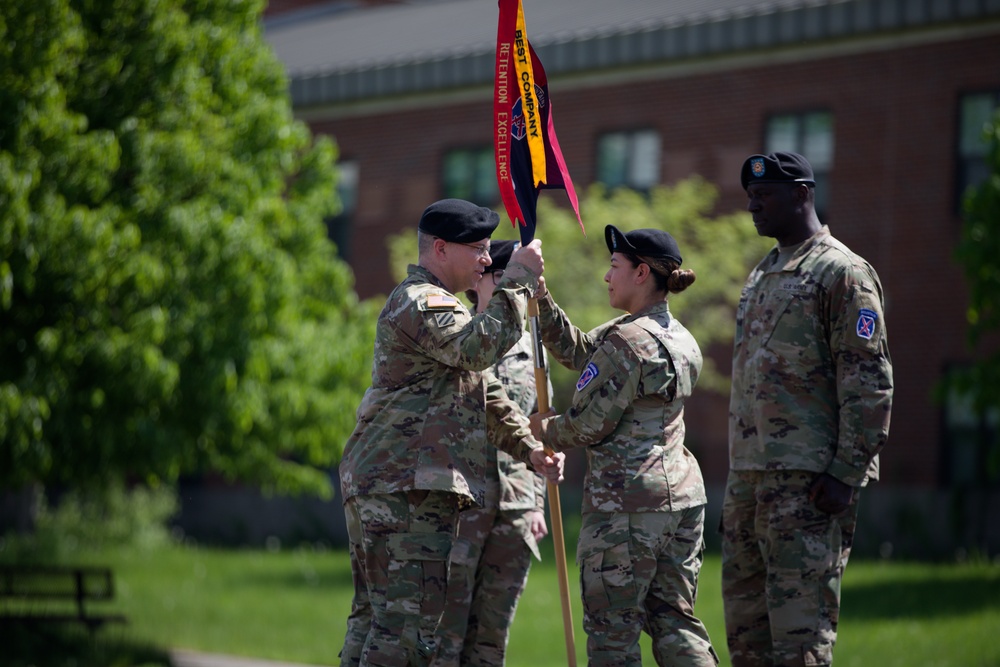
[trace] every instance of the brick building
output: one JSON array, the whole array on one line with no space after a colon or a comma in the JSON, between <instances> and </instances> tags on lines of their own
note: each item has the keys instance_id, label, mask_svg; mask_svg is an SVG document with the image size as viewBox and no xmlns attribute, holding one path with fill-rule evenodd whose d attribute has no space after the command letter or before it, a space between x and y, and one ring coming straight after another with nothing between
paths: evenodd
<instances>
[{"instance_id":1,"label":"brick building","mask_svg":"<svg viewBox=\"0 0 1000 667\"><path fill-rule=\"evenodd\" d=\"M710 0L667 2L660 0L524 0L528 34L547 70L562 149L579 192L593 181L643 188L699 174L721 187L723 212L745 205L737 174L746 155L787 148L806 154L817 168L821 214L836 236L873 263L883 280L896 383L893 421L880 484L864 497L864 523L877 536L865 542L893 541L906 549L944 554L962 544L1000 545L1000 529L986 518L998 508L997 480L984 477L981 463L989 453L975 435L997 431L996 418L977 421L954 398L939 405L931 396L947 369L975 358L965 343L966 288L952 252L960 231L959 200L965 186L984 176L981 124L1000 103L1000 0ZM273 4L265 20L265 35L288 70L294 111L317 132L334 136L341 149L346 212L331 223L331 234L354 269L361 297L387 292L392 285L383 238L413 225L424 205L443 196L463 196L500 209L493 181L490 124L497 5L489 0L417 0L399 3L291 1ZM725 477L725 401L708 398L691 405L688 431L702 433L702 464L712 485L720 489ZM954 506L967 521L950 521Z\"/></svg>"}]
</instances>

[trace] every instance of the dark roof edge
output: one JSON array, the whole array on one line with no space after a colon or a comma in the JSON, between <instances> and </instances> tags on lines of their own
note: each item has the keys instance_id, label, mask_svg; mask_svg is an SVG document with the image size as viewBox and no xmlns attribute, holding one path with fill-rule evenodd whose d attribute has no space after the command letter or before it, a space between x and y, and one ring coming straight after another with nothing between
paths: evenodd
<instances>
[{"instance_id":1,"label":"dark roof edge","mask_svg":"<svg viewBox=\"0 0 1000 667\"><path fill-rule=\"evenodd\" d=\"M557 78L549 77L549 86L557 90L570 90L691 76L708 73L777 65L863 53L896 49L925 44L1000 34L1000 20L987 25L956 27L901 36L897 35L847 41L834 44L813 44L799 48L724 55L720 57L652 64L624 69L568 73ZM430 89L404 94L307 105L295 104L295 116L304 121L325 120L437 107L442 105L478 102L491 99L493 92L493 79L473 85L443 89Z\"/></svg>"},{"instance_id":2,"label":"dark roof edge","mask_svg":"<svg viewBox=\"0 0 1000 667\"><path fill-rule=\"evenodd\" d=\"M834 44L890 36L903 45L905 36L917 33L957 32L959 36L1000 23L1000 0L934 0L928 3L913 3L902 0L848 0L844 2L809 5L763 14L732 15L720 18L603 35L579 36L563 41L535 45L550 79L625 68L663 66L707 59ZM291 74L290 90L294 108L336 105L462 89L493 83L494 51L492 44L485 52L448 54L439 58L360 67L341 71Z\"/></svg>"},{"instance_id":3,"label":"dark roof edge","mask_svg":"<svg viewBox=\"0 0 1000 667\"><path fill-rule=\"evenodd\" d=\"M897 49L925 44L975 38L1000 33L1000 20L989 24L945 28L906 35L883 36L832 43L812 44L797 48L724 55L720 57L679 61L624 68L568 73L557 78L549 77L550 87L556 90L569 90L683 77L715 72L786 64L863 53ZM305 121L345 118L411 109L430 108L446 104L458 104L492 99L492 78L470 86L421 90L405 94L306 105L295 104L295 116Z\"/></svg>"}]
</instances>

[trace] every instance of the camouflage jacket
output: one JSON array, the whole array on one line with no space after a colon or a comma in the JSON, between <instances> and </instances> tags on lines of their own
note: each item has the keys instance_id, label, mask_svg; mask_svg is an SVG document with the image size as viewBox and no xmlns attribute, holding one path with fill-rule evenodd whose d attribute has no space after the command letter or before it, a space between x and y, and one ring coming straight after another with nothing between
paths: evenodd
<instances>
[{"instance_id":1,"label":"camouflage jacket","mask_svg":"<svg viewBox=\"0 0 1000 667\"><path fill-rule=\"evenodd\" d=\"M415 489L451 491L467 499L462 505L483 504L487 441L492 442L522 461L527 461L531 450L542 446L531 437L527 417L506 394L491 368L521 338L528 297L538 281L524 266L514 263L508 267L485 312L474 316L426 268L410 265L407 278L391 292L377 322L371 387L367 390L358 409L356 427L346 444L339 470L344 501L352 496L391 493Z\"/></svg>"},{"instance_id":2,"label":"camouflage jacket","mask_svg":"<svg viewBox=\"0 0 1000 667\"><path fill-rule=\"evenodd\" d=\"M585 333L573 326L548 295L538 303L544 343L563 366L582 371L569 411L543 421L541 440L557 451L586 446L588 463L583 512L633 512L676 511L707 503L704 483L697 460L684 445L685 430L683 408L685 399L691 395L702 367L702 355L695 339L670 313L665 301L639 313L623 316Z\"/></svg>"},{"instance_id":3,"label":"camouflage jacket","mask_svg":"<svg viewBox=\"0 0 1000 667\"><path fill-rule=\"evenodd\" d=\"M490 477L497 477L499 510L513 510L544 509L546 481L528 466L494 447L488 447L487 452L487 472ZM532 343L531 331L524 331L522 337L494 368L509 398L515 401L526 415L534 412L537 406ZM490 475L489 470L497 470L497 475Z\"/></svg>"},{"instance_id":4,"label":"camouflage jacket","mask_svg":"<svg viewBox=\"0 0 1000 667\"><path fill-rule=\"evenodd\" d=\"M779 253L776 247L753 270L744 286L737 312L729 419L730 467L735 470L797 470L828 473L854 487L878 478L878 454L888 437L893 381L883 313L883 290L873 267L831 236L826 225L802 245L783 268L773 269Z\"/></svg>"}]
</instances>

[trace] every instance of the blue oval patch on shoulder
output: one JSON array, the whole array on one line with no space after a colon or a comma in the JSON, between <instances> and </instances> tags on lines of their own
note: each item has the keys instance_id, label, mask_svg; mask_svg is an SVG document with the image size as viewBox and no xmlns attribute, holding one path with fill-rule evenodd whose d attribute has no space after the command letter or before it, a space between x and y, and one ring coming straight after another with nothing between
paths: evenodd
<instances>
[{"instance_id":1,"label":"blue oval patch on shoulder","mask_svg":"<svg viewBox=\"0 0 1000 667\"><path fill-rule=\"evenodd\" d=\"M856 332L859 337L870 340L874 336L876 323L879 315L873 310L863 308L859 310L859 314L856 326Z\"/></svg>"},{"instance_id":2,"label":"blue oval patch on shoulder","mask_svg":"<svg viewBox=\"0 0 1000 667\"><path fill-rule=\"evenodd\" d=\"M576 384L576 390L580 391L586 387L591 381L599 375L598 367L592 362L590 362L582 373Z\"/></svg>"}]
</instances>

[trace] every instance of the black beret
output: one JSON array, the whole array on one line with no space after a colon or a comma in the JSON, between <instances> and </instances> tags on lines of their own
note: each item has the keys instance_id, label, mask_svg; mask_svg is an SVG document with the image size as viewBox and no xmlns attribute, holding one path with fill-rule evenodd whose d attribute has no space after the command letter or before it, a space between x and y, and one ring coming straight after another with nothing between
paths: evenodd
<instances>
[{"instance_id":1,"label":"black beret","mask_svg":"<svg viewBox=\"0 0 1000 667\"><path fill-rule=\"evenodd\" d=\"M788 152L775 152L768 155L753 155L747 158L741 169L741 184L745 190L752 183L804 183L815 185L814 175L811 166L805 157L796 153Z\"/></svg>"},{"instance_id":2,"label":"black beret","mask_svg":"<svg viewBox=\"0 0 1000 667\"><path fill-rule=\"evenodd\" d=\"M461 199L444 199L429 205L424 211L417 226L420 231L447 241L459 243L475 242L488 238L499 224L499 215L492 210Z\"/></svg>"},{"instance_id":3,"label":"black beret","mask_svg":"<svg viewBox=\"0 0 1000 667\"><path fill-rule=\"evenodd\" d=\"M491 273L505 270L508 264L514 249L520 244L516 241L510 240L496 240L491 243L489 252L492 262L489 266L484 268L484 272Z\"/></svg>"},{"instance_id":4,"label":"black beret","mask_svg":"<svg viewBox=\"0 0 1000 667\"><path fill-rule=\"evenodd\" d=\"M625 234L612 225L607 225L605 229L605 235L608 248L611 253L619 252L632 254L653 259L661 259L672 260L681 266L682 258L678 246L674 238L668 232L657 229L641 229L632 231Z\"/></svg>"}]
</instances>

